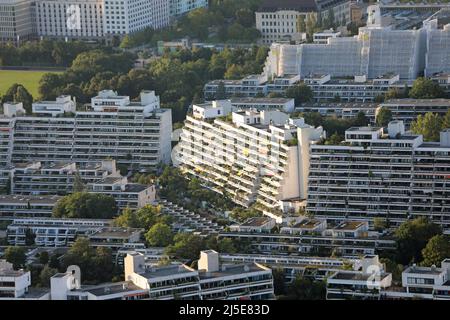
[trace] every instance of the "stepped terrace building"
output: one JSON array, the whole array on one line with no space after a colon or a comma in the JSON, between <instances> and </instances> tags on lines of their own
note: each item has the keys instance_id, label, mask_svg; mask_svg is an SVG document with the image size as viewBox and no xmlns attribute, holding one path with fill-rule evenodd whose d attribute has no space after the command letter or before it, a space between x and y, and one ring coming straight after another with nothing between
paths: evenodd
<instances>
[{"instance_id":1,"label":"stepped terrace building","mask_svg":"<svg viewBox=\"0 0 450 320\"><path fill-rule=\"evenodd\" d=\"M309 162L309 144L321 138L323 131L321 127L315 128L304 123L303 119L290 119L288 115L279 111L258 111L251 110L232 112L229 104L221 104L219 100L201 105L194 105L192 114L187 116L179 144L176 150L177 161L185 173L198 178L208 187L217 192L229 195L234 202L247 207L255 201L262 210L277 210L282 209L282 200L293 199L306 199L307 181Z\"/></svg>"},{"instance_id":2,"label":"stepped terrace building","mask_svg":"<svg viewBox=\"0 0 450 320\"><path fill-rule=\"evenodd\" d=\"M60 162L75 162L80 165L110 159L116 160L119 165L125 166L129 169L149 171L154 169L158 163L170 163L171 144L170 137L172 129L171 110L159 108L159 97L152 91L143 91L138 102L130 101L129 96L120 96L111 90L100 91L98 96L94 97L88 111L77 111L74 116L15 116L11 115L0 117L0 165L4 166L19 163L40 161L44 165Z\"/></svg>"},{"instance_id":3,"label":"stepped terrace building","mask_svg":"<svg viewBox=\"0 0 450 320\"><path fill-rule=\"evenodd\" d=\"M384 218L393 227L409 219L424 216L429 218L444 228L450 228L450 130L448 129L441 133L440 142L424 142L422 136L405 134L403 121L391 121L388 126L387 135L382 128L372 127L350 128L345 133L345 141L337 145L311 145L311 155L309 176L307 210L309 213L332 220L352 219L373 221L375 217Z\"/></svg>"},{"instance_id":4,"label":"stepped terrace building","mask_svg":"<svg viewBox=\"0 0 450 320\"><path fill-rule=\"evenodd\" d=\"M53 195L30 196L30 195L25 196L19 195L0 195L0 217L47 217L51 216L53 208L59 199L61 199L61 196Z\"/></svg>"},{"instance_id":5,"label":"stepped terrace building","mask_svg":"<svg viewBox=\"0 0 450 320\"><path fill-rule=\"evenodd\" d=\"M450 99L392 99L380 104L379 108L383 107L390 110L392 114L392 119L396 120L400 120L404 122L406 129L409 129L412 122L416 120L418 115L424 115L428 112L436 113L443 117L450 109ZM376 114L379 110L378 108Z\"/></svg>"}]
</instances>

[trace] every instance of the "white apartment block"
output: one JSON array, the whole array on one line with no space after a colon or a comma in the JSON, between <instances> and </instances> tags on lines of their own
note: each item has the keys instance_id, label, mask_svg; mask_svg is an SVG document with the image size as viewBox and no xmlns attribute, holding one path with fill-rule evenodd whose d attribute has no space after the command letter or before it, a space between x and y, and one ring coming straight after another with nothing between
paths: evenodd
<instances>
[{"instance_id":1,"label":"white apartment block","mask_svg":"<svg viewBox=\"0 0 450 320\"><path fill-rule=\"evenodd\" d=\"M0 42L8 42L19 43L28 40L34 36L34 31L32 9L32 0L3 0L0 4Z\"/></svg>"},{"instance_id":2,"label":"white apartment block","mask_svg":"<svg viewBox=\"0 0 450 320\"><path fill-rule=\"evenodd\" d=\"M159 29L168 26L170 19L170 0L104 0L104 13L103 17L104 31L105 35L118 34L118 35L131 33L142 30L146 28Z\"/></svg>"},{"instance_id":3,"label":"white apartment block","mask_svg":"<svg viewBox=\"0 0 450 320\"><path fill-rule=\"evenodd\" d=\"M237 97L235 98L231 98L231 104L235 110L253 109L260 110L277 110L289 113L294 111L295 105L295 100L288 98L241 98Z\"/></svg>"},{"instance_id":4,"label":"white apartment block","mask_svg":"<svg viewBox=\"0 0 450 320\"><path fill-rule=\"evenodd\" d=\"M390 110L392 114L392 119L395 120L403 121L407 130L409 129L412 122L416 120L418 115L424 115L429 112L435 113L442 117L450 110L450 99L392 99L380 104L376 111L377 115L381 108L386 108Z\"/></svg>"},{"instance_id":5,"label":"white apartment block","mask_svg":"<svg viewBox=\"0 0 450 320\"><path fill-rule=\"evenodd\" d=\"M374 102L378 96L382 96L391 89L395 89L401 92L406 88L412 87L412 81L401 81L398 74L388 73L370 80L364 75L356 75L351 78L346 78L332 77L331 74L312 74L306 75L303 79L303 83L310 87L313 92L313 100L317 102L329 102L337 99L343 102Z\"/></svg>"},{"instance_id":6,"label":"white apartment block","mask_svg":"<svg viewBox=\"0 0 450 320\"><path fill-rule=\"evenodd\" d=\"M145 268L145 255L138 253L128 254L125 259L125 280L131 281L138 286L148 290L150 299L161 300L168 300L176 298L198 300L237 300L241 299L256 300L274 299L272 270L256 263L234 264L224 264L219 262L219 254L212 250L201 251L197 270L182 264L177 264L161 267Z\"/></svg>"},{"instance_id":7,"label":"white apartment block","mask_svg":"<svg viewBox=\"0 0 450 320\"><path fill-rule=\"evenodd\" d=\"M110 175L117 176L120 174L116 171L115 161L108 161L106 160L99 163L94 163L78 168L74 162L68 163L55 163L45 166L39 162L16 164L10 171L10 188L11 194L28 195L50 195L54 194L63 195L73 192L74 181L78 175L82 183L87 184L99 181Z\"/></svg>"},{"instance_id":8,"label":"white apartment block","mask_svg":"<svg viewBox=\"0 0 450 320\"><path fill-rule=\"evenodd\" d=\"M156 190L154 185L145 185L134 183L129 183L127 177L119 176L108 176L103 179L87 184L88 192L104 194L114 198L119 209L120 210L127 208L133 209L137 209L154 202L156 194Z\"/></svg>"},{"instance_id":9,"label":"white apartment block","mask_svg":"<svg viewBox=\"0 0 450 320\"><path fill-rule=\"evenodd\" d=\"M303 119L290 119L288 115L279 111L263 111L257 112L252 110L232 112L218 102L213 104L193 105L193 115L187 115L180 142L176 150L177 160L184 172L199 178L208 187L217 192L228 195L234 202L247 207L256 201L262 210L282 210L282 200L301 199L306 199L308 169L309 165L309 143L319 140L323 133L322 127L314 128L304 123Z\"/></svg>"},{"instance_id":10,"label":"white apartment block","mask_svg":"<svg viewBox=\"0 0 450 320\"><path fill-rule=\"evenodd\" d=\"M375 217L383 218L392 226L396 226L409 219L424 216L429 218L446 229L450 226L449 180L450 174L450 130L442 131L440 142L424 142L421 135L405 134L403 121L391 121L388 126L387 135L382 128L372 127L350 128L345 133L345 142L338 145L311 144L311 152L308 185L307 211L317 216L336 221L348 219L365 220L372 222Z\"/></svg>"},{"instance_id":11,"label":"white apartment block","mask_svg":"<svg viewBox=\"0 0 450 320\"><path fill-rule=\"evenodd\" d=\"M19 270L14 270L13 265L5 260L0 260L0 300L6 299L10 299L19 298L26 294L31 284L31 274L29 271Z\"/></svg>"},{"instance_id":12,"label":"white apartment block","mask_svg":"<svg viewBox=\"0 0 450 320\"><path fill-rule=\"evenodd\" d=\"M75 97L73 101L71 96L63 95L58 97L57 97L55 101L39 101L32 103L32 112L37 115L41 115L43 116L48 115L54 117L59 115L63 115L66 113L75 113L76 109Z\"/></svg>"},{"instance_id":13,"label":"white apartment block","mask_svg":"<svg viewBox=\"0 0 450 320\"><path fill-rule=\"evenodd\" d=\"M35 10L37 34L42 37L56 37L79 38L101 38L104 34L103 18L104 12L104 0L37 0L35 3Z\"/></svg>"},{"instance_id":14,"label":"white apartment block","mask_svg":"<svg viewBox=\"0 0 450 320\"><path fill-rule=\"evenodd\" d=\"M313 36L313 43L322 44L327 44L329 38L336 38L341 36L341 34L339 31L335 31L331 29L329 30L325 30L321 32L314 33Z\"/></svg>"},{"instance_id":15,"label":"white apartment block","mask_svg":"<svg viewBox=\"0 0 450 320\"><path fill-rule=\"evenodd\" d=\"M371 79L390 73L398 74L400 79L413 80L423 73L428 76L438 72L450 72L450 61L447 56L448 51L445 39L449 38L450 28L432 21L424 23L424 28L412 30L396 30L388 27L384 27L377 23L369 23L367 27L360 28L358 36L330 38L326 44L301 44L297 45L281 44L272 44L264 71L267 76L281 76L285 74L299 74L302 78L310 74L329 74L333 77L345 77L364 74Z\"/></svg>"},{"instance_id":16,"label":"white apartment block","mask_svg":"<svg viewBox=\"0 0 450 320\"><path fill-rule=\"evenodd\" d=\"M141 100L136 102L125 96L118 96L114 91L106 90L99 93L97 97L92 98L91 107L88 111L76 111L74 116L66 117L34 116L0 116L0 166L7 166L12 164L39 161L45 165L53 163L66 162L75 162L81 166L94 162L99 162L112 158L120 165L124 165L130 170L152 170L160 163L170 163L172 122L171 109L160 109L159 98L153 91L145 91L141 93Z\"/></svg>"},{"instance_id":17,"label":"white apartment block","mask_svg":"<svg viewBox=\"0 0 450 320\"><path fill-rule=\"evenodd\" d=\"M301 16L306 21L311 14L316 18L320 15L322 21L328 17L328 10L332 9L335 19L335 25L344 25L350 21L350 8L351 2L346 0L333 1L325 0L304 0L300 1L284 0L266 0L255 13L256 19L256 28L262 33L262 43L269 44L279 41L300 41L304 40L304 31L300 30L300 22Z\"/></svg>"},{"instance_id":18,"label":"white apartment block","mask_svg":"<svg viewBox=\"0 0 450 320\"><path fill-rule=\"evenodd\" d=\"M208 0L170 0L170 16L173 17L177 17L199 8L207 8L208 6Z\"/></svg>"},{"instance_id":19,"label":"white apartment block","mask_svg":"<svg viewBox=\"0 0 450 320\"><path fill-rule=\"evenodd\" d=\"M354 119L361 112L363 113L372 125L375 124L375 117L376 111L379 107L379 103L371 102L339 102L325 101L323 102L318 102L304 103L295 109L295 111L304 112L314 112L319 113L323 116L334 116L338 118L349 119Z\"/></svg>"}]
</instances>

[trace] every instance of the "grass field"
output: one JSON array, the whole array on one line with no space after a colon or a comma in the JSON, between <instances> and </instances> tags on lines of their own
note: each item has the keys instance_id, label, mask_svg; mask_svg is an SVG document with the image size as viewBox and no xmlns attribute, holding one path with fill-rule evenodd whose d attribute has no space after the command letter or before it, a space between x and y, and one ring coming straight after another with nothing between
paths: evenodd
<instances>
[{"instance_id":1,"label":"grass field","mask_svg":"<svg viewBox=\"0 0 450 320\"><path fill-rule=\"evenodd\" d=\"M52 73L59 73L61 72L45 71L41 71L27 70L23 71L9 70L0 70L0 96L4 94L12 84L17 83L22 84L32 95L34 99L38 99L38 89L39 81L43 74L51 72Z\"/></svg>"}]
</instances>

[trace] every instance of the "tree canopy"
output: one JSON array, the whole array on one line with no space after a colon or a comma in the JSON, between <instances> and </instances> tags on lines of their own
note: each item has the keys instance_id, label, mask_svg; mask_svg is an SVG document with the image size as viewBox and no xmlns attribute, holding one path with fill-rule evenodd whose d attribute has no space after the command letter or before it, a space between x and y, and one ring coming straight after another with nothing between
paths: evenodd
<instances>
[{"instance_id":1,"label":"tree canopy","mask_svg":"<svg viewBox=\"0 0 450 320\"><path fill-rule=\"evenodd\" d=\"M438 266L440 265L442 261L446 258L450 258L450 240L449 236L445 235L434 235L428 242L425 247L422 251L423 260L421 264L428 267L433 265Z\"/></svg>"},{"instance_id":2,"label":"tree canopy","mask_svg":"<svg viewBox=\"0 0 450 320\"><path fill-rule=\"evenodd\" d=\"M79 218L106 219L112 219L116 214L118 209L114 198L108 195L83 192L77 192L70 195L65 196L57 202L53 209L52 217Z\"/></svg>"}]
</instances>

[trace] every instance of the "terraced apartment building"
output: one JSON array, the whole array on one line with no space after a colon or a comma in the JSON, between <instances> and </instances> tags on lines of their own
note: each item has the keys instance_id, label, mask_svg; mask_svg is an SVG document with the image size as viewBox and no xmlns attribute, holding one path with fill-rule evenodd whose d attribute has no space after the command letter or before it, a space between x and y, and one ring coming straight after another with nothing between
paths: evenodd
<instances>
[{"instance_id":1,"label":"terraced apartment building","mask_svg":"<svg viewBox=\"0 0 450 320\"><path fill-rule=\"evenodd\" d=\"M130 101L130 97L117 95L114 91L104 90L91 100L91 104L86 111L65 112L61 107L60 112L53 111L52 116L47 115L43 116L39 115L28 116L24 115L24 109L16 106L0 117L0 166L4 167L18 163L33 162L40 162L44 165L63 162L67 163L74 162L81 166L94 162L112 159L129 170L151 171L160 163L170 163L172 122L171 109L160 109L159 98L153 91L145 91L141 93L140 101Z\"/></svg>"},{"instance_id":2,"label":"terraced apartment building","mask_svg":"<svg viewBox=\"0 0 450 320\"><path fill-rule=\"evenodd\" d=\"M320 139L323 133L322 127L315 128L304 123L303 118L291 119L288 114L278 111L264 111L246 110L233 112L230 101L216 101L199 105L194 105L192 114L188 114L181 136L181 140L175 151L176 161L186 173L201 180L203 184L215 191L229 196L234 202L247 207L256 202L261 210L285 210L291 200L301 200L306 198L307 181L309 162L309 144Z\"/></svg>"},{"instance_id":3,"label":"terraced apartment building","mask_svg":"<svg viewBox=\"0 0 450 320\"><path fill-rule=\"evenodd\" d=\"M309 213L335 221L340 221L345 219L373 221L376 217L385 219L392 226L396 226L408 219L426 216L447 230L450 226L450 128L440 133L440 142L425 142L421 135L405 134L403 121L391 121L388 126L387 135L382 128L374 127L349 128L345 133L345 140L337 145L311 145L307 209Z\"/></svg>"}]
</instances>

